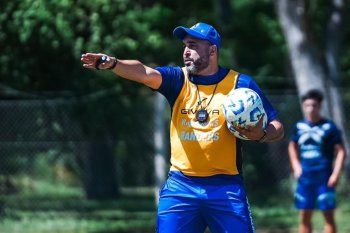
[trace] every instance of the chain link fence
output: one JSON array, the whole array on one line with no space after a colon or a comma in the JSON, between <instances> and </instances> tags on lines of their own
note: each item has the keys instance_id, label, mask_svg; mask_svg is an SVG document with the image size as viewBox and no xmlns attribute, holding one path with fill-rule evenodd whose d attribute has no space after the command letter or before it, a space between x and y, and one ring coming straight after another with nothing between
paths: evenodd
<instances>
[{"instance_id":1,"label":"chain link fence","mask_svg":"<svg viewBox=\"0 0 350 233\"><path fill-rule=\"evenodd\" d=\"M35 193L45 196L71 194L77 198L89 197L94 198L110 198L117 197L120 192L120 187L154 187L154 141L153 136L155 128L153 118L157 113L153 111L144 112L140 107L141 111L134 114L125 114L120 127L110 127L110 120L105 120L82 123L81 107L91 105L89 101L65 99L35 100L0 100L0 194L2 202L0 209L6 209L6 198ZM285 93L270 93L268 97L279 113L279 117L284 124L285 130L285 138L279 142L267 144L259 144L251 142L244 143L244 174L248 189L254 189L253 195L261 196L265 193L271 193L271 189L275 186L276 196L290 189L289 185L290 169L287 153L287 145L293 123L302 117L296 92ZM90 124L100 124L97 134L89 132L85 127ZM154 110L153 96L150 96L146 106L143 101L143 107ZM112 116L115 121L119 120L121 116ZM167 151L165 160L169 162L169 153ZM108 109L105 109L104 115L109 115ZM7 212L0 211L0 217ZM347 112L350 106L344 106Z\"/></svg>"},{"instance_id":2,"label":"chain link fence","mask_svg":"<svg viewBox=\"0 0 350 233\"><path fill-rule=\"evenodd\" d=\"M25 180L45 180L51 184L56 182L74 186L83 190L91 179L98 179L98 175L104 178L94 183L95 186L100 182L107 184L103 179L110 177L116 177L110 182L123 186L151 186L153 181L152 174L152 148L148 145L152 143L152 137L145 137L143 132L131 132L122 140L117 140L109 130L109 122L99 122L98 132L86 132L86 122L81 123L77 111L81 105L90 105L85 101L81 102L60 99L56 100L0 100L0 145L1 149L0 156L0 194L9 194L20 192L21 182ZM135 125L138 125L140 130L147 128L142 125L151 123L137 117L128 121ZM112 168L112 172L106 175L108 168ZM103 166L99 171L93 168ZM135 128L131 125L125 128ZM130 147L130 141L135 142ZM138 134L143 138L136 138ZM152 136L152 131L147 133ZM141 140L144 143L136 143ZM114 132L119 135L123 133ZM101 134L101 130L106 132Z\"/></svg>"}]
</instances>

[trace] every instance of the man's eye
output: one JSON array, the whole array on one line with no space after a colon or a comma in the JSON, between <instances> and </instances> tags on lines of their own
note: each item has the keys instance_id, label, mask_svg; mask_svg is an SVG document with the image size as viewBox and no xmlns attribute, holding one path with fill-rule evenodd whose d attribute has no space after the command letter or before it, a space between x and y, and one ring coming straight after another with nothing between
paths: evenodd
<instances>
[{"instance_id":1,"label":"man's eye","mask_svg":"<svg viewBox=\"0 0 350 233\"><path fill-rule=\"evenodd\" d=\"M195 49L196 47L196 45L194 44L190 44L186 45L187 44L183 45L183 49L187 48L186 47L190 49Z\"/></svg>"}]
</instances>

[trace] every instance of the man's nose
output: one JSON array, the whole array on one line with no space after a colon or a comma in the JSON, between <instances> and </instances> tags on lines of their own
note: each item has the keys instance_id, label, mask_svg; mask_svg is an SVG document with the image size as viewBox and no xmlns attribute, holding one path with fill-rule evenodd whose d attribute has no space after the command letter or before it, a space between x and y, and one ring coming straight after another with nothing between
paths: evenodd
<instances>
[{"instance_id":1,"label":"man's nose","mask_svg":"<svg viewBox=\"0 0 350 233\"><path fill-rule=\"evenodd\" d=\"M189 57L191 54L190 50L187 48L185 48L184 53L184 54L185 57Z\"/></svg>"}]
</instances>

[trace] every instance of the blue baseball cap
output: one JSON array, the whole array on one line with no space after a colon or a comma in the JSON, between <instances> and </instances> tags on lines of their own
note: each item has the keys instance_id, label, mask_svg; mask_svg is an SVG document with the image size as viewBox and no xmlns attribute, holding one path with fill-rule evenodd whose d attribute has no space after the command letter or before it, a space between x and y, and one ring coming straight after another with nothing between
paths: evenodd
<instances>
[{"instance_id":1,"label":"blue baseball cap","mask_svg":"<svg viewBox=\"0 0 350 233\"><path fill-rule=\"evenodd\" d=\"M190 28L182 27L184 26L179 26L174 29L173 34L177 39L183 40L186 35L189 35L195 38L208 41L212 44L216 45L219 48L221 48L221 38L219 34L216 29L212 26L208 24L200 22Z\"/></svg>"}]
</instances>

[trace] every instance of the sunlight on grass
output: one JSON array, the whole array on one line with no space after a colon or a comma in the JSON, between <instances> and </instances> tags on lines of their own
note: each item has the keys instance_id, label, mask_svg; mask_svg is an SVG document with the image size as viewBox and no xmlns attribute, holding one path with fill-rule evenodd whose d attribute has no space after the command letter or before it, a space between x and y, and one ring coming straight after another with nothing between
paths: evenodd
<instances>
[{"instance_id":1,"label":"sunlight on grass","mask_svg":"<svg viewBox=\"0 0 350 233\"><path fill-rule=\"evenodd\" d=\"M117 199L100 201L86 199L81 188L73 187L58 183L22 177L16 180L16 184L20 184L21 192L14 195L0 196L0 233L42 233L46 232L55 233L113 233L118 232L123 233L149 233L154 232L156 217L156 208L154 202L154 187L123 187L121 196ZM298 225L298 213L289 199L285 197L275 197L268 201L254 205L253 199L251 208L257 233L296 233ZM348 198L340 200L339 208L336 213L339 232L350 232L350 202ZM321 213L315 212L313 220L315 232L322 232L323 220Z\"/></svg>"}]
</instances>

